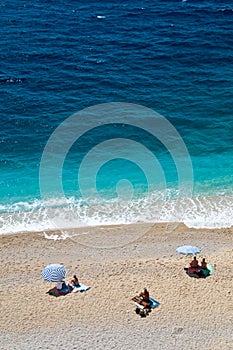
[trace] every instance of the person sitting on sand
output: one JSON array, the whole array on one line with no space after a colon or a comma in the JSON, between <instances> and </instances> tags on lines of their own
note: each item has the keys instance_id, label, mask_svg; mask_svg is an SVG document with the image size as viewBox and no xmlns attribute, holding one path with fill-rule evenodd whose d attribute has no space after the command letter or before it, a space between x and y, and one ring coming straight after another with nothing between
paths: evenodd
<instances>
[{"instance_id":1,"label":"person sitting on sand","mask_svg":"<svg viewBox=\"0 0 233 350\"><path fill-rule=\"evenodd\" d=\"M192 260L188 269L188 273L191 274L196 274L200 271L200 267L198 263L198 259L197 261L196 257L195 255L193 260Z\"/></svg>"},{"instance_id":2,"label":"person sitting on sand","mask_svg":"<svg viewBox=\"0 0 233 350\"><path fill-rule=\"evenodd\" d=\"M201 264L201 268L203 269L207 269L207 264L205 260L205 258L203 258Z\"/></svg>"},{"instance_id":3,"label":"person sitting on sand","mask_svg":"<svg viewBox=\"0 0 233 350\"><path fill-rule=\"evenodd\" d=\"M139 294L139 296L135 296L135 297L131 299L144 307L144 308L149 309L151 308L151 305L149 297L149 293L145 287L144 291Z\"/></svg>"},{"instance_id":4,"label":"person sitting on sand","mask_svg":"<svg viewBox=\"0 0 233 350\"><path fill-rule=\"evenodd\" d=\"M205 258L203 258L201 264L201 268L199 274L200 277L204 277L204 278L208 276L210 273L209 269L207 268L207 264L205 260Z\"/></svg>"},{"instance_id":5,"label":"person sitting on sand","mask_svg":"<svg viewBox=\"0 0 233 350\"><path fill-rule=\"evenodd\" d=\"M79 281L76 275L74 275L72 280L70 281L69 285L77 287L79 286Z\"/></svg>"},{"instance_id":6,"label":"person sitting on sand","mask_svg":"<svg viewBox=\"0 0 233 350\"><path fill-rule=\"evenodd\" d=\"M194 256L194 257L190 264L190 267L195 268L199 267L198 260L197 261L196 256Z\"/></svg>"},{"instance_id":7,"label":"person sitting on sand","mask_svg":"<svg viewBox=\"0 0 233 350\"><path fill-rule=\"evenodd\" d=\"M65 284L67 283L63 280L60 280L62 281L57 282L56 286L56 290L58 294L64 295L72 291L73 287L69 286L71 285Z\"/></svg>"},{"instance_id":8,"label":"person sitting on sand","mask_svg":"<svg viewBox=\"0 0 233 350\"><path fill-rule=\"evenodd\" d=\"M140 293L140 297L142 297L144 301L149 302L150 302L149 297L149 293L147 289L145 288L144 287L144 291Z\"/></svg>"}]
</instances>

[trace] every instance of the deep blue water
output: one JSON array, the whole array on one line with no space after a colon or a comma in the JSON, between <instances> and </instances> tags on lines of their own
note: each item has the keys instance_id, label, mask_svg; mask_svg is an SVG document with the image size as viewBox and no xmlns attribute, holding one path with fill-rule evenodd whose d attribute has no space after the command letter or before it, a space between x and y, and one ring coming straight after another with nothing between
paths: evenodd
<instances>
[{"instance_id":1,"label":"deep blue water","mask_svg":"<svg viewBox=\"0 0 233 350\"><path fill-rule=\"evenodd\" d=\"M114 223L142 221L173 221L182 220L191 226L202 227L220 227L232 225L232 193L233 177L232 173L233 119L233 6L231 1L137 1L68 1L25 1L0 1L1 21L0 35L1 41L0 91L1 172L0 183L2 233L33 229L45 229L50 227L47 210L55 207L61 211L71 211L75 217L69 218L70 226L89 224ZM186 162L176 149L177 139L168 148L157 138L150 135L142 128L135 127L134 121L125 115L123 122L116 112L102 113L93 113L94 128L75 141L65 154L61 175L65 201L55 184L59 175L50 171L54 164L47 163L42 194L39 178L42 154L49 138L59 125L72 115L87 108L120 101L123 116L125 103L131 103L135 120L149 125L148 108L158 113L171 123L185 143L192 162L192 186L187 189L187 197L180 189L179 171L186 171ZM103 144L101 156L92 153L88 171L82 175L82 185L78 181L78 174L84 158L91 149L108 140L114 140L112 145ZM59 146L54 146L51 159L59 159L67 138L74 137L78 127L70 125L59 140ZM148 149L157 161L155 168L157 174L148 182L148 173L154 164L144 151L137 149L136 142ZM170 200L180 200L182 208L182 218L169 214L174 205ZM120 152L129 147L119 138L134 141L129 159ZM81 129L90 120L76 116ZM174 157L180 159L184 169L177 169ZM145 107L142 113L136 114L138 105ZM170 137L164 129L162 139ZM158 201L165 194L165 204ZM145 160L145 168L139 166ZM170 153L171 147L175 149L174 154ZM90 178L95 175L94 181Z\"/></svg>"}]
</instances>

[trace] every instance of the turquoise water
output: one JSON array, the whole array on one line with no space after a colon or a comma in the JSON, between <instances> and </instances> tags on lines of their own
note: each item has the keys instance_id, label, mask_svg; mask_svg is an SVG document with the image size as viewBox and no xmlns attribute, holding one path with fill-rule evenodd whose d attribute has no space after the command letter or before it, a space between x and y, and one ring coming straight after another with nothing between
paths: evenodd
<instances>
[{"instance_id":1,"label":"turquoise water","mask_svg":"<svg viewBox=\"0 0 233 350\"><path fill-rule=\"evenodd\" d=\"M20 1L5 1L0 3L2 23L1 30L1 68L0 72L1 100L1 113L0 124L1 140L0 217L1 233L75 226L156 221L184 221L187 225L195 227L226 227L232 225L232 188L233 72L232 63L233 7L230 1L164 1L152 3L148 1L109 2L98 1L73 3L54 1L47 3L34 0L25 4ZM50 148L48 143L52 135L59 135ZM75 124L69 122L74 114ZM153 120L159 122L154 127ZM164 120L170 124L163 125Z\"/></svg>"}]
</instances>

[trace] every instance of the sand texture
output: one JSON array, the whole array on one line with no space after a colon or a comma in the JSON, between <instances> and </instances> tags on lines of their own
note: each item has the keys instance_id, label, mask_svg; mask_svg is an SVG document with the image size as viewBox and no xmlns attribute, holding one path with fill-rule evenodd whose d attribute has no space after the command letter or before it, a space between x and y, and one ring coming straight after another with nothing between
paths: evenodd
<instances>
[{"instance_id":1,"label":"sand texture","mask_svg":"<svg viewBox=\"0 0 233 350\"><path fill-rule=\"evenodd\" d=\"M144 227L144 236L138 233L142 226L131 226L96 228L77 230L77 236L70 239L51 240L45 239L43 233L25 233L0 237L1 280L0 299L1 314L0 323L0 349L8 350L15 349L107 349L136 350L171 349L226 350L233 349L233 228L217 230L196 230L187 228L184 224L176 225L169 230L167 224L156 224L149 228ZM82 293L74 293L56 298L45 293L55 284L42 281L41 271L48 263L63 263L67 269L67 281L76 273L81 282L92 287L89 291ZM201 253L197 256L199 261L203 257L214 266L214 275L204 279L190 278L183 269L190 262L191 257L176 253L176 248L180 245L195 245L201 248ZM135 313L135 305L130 299L141 291L146 286L152 296L162 304L150 313L145 319Z\"/></svg>"}]
</instances>

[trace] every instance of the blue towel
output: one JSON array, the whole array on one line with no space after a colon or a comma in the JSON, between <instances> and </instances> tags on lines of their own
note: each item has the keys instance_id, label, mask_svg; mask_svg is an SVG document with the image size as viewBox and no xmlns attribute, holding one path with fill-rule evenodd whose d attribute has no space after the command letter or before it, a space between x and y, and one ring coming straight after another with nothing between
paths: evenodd
<instances>
[{"instance_id":1,"label":"blue towel","mask_svg":"<svg viewBox=\"0 0 233 350\"><path fill-rule=\"evenodd\" d=\"M67 284L69 283L65 282L64 282L62 286L62 289L58 290L60 292L58 293L66 294L72 292L72 287Z\"/></svg>"},{"instance_id":2,"label":"blue towel","mask_svg":"<svg viewBox=\"0 0 233 350\"><path fill-rule=\"evenodd\" d=\"M151 303L151 307L152 309L155 308L160 305L160 303L151 297L149 297L149 299Z\"/></svg>"}]
</instances>

